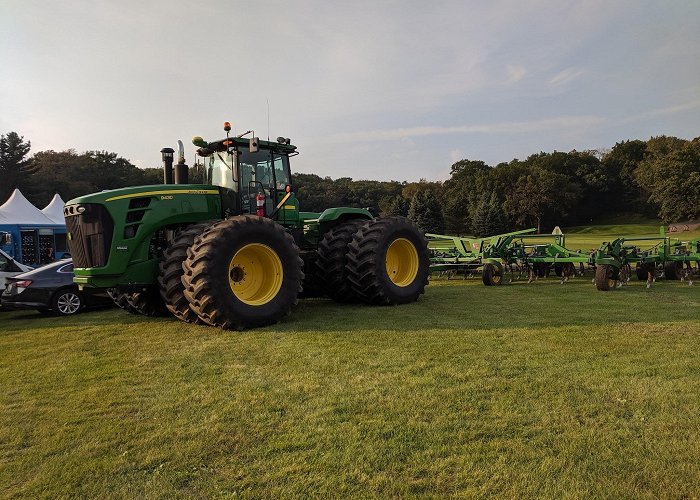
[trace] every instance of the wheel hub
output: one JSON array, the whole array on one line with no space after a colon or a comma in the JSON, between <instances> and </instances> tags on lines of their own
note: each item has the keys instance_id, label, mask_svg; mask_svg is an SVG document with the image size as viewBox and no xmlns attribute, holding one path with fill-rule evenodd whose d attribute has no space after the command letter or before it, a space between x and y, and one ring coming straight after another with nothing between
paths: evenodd
<instances>
[{"instance_id":1,"label":"wheel hub","mask_svg":"<svg viewBox=\"0 0 700 500\"><path fill-rule=\"evenodd\" d=\"M283 267L279 256L273 249L266 245L259 243L252 243L242 247L235 253L230 262L228 271L230 288L237 299L246 304L253 306L260 306L272 301L281 289L283 278Z\"/></svg>"},{"instance_id":2,"label":"wheel hub","mask_svg":"<svg viewBox=\"0 0 700 500\"><path fill-rule=\"evenodd\" d=\"M386 271L389 277L394 284L400 287L404 287L413 283L417 276L419 267L419 260L417 251L413 243L407 239L403 238L398 238L392 242L387 250L386 257Z\"/></svg>"},{"instance_id":3,"label":"wheel hub","mask_svg":"<svg viewBox=\"0 0 700 500\"><path fill-rule=\"evenodd\" d=\"M245 272L244 268L237 266L235 266L231 269L230 274L230 278L233 282L237 284L244 280L245 278Z\"/></svg>"}]
</instances>

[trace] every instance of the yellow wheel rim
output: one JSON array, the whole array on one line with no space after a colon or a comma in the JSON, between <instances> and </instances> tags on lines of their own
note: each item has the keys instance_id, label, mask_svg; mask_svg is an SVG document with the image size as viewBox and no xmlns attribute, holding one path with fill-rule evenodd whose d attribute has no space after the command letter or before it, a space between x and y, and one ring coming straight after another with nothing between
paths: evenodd
<instances>
[{"instance_id":1,"label":"yellow wheel rim","mask_svg":"<svg viewBox=\"0 0 700 500\"><path fill-rule=\"evenodd\" d=\"M404 238L400 238L393 241L387 250L386 257L386 270L389 277L394 284L400 287L404 287L409 285L414 282L418 273L419 265L418 253L413 243Z\"/></svg>"},{"instance_id":2,"label":"yellow wheel rim","mask_svg":"<svg viewBox=\"0 0 700 500\"><path fill-rule=\"evenodd\" d=\"M283 279L283 269L281 261L276 252L266 245L258 243L251 243L238 250L230 261L228 272L230 287L237 299L246 304L253 306L263 305L271 301L277 294L281 288Z\"/></svg>"}]
</instances>

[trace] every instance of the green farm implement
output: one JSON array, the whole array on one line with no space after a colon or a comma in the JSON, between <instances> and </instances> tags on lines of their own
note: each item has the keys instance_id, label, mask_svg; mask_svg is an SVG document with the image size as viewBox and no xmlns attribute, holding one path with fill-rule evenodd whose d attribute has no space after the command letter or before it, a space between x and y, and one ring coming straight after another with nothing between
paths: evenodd
<instances>
[{"instance_id":1,"label":"green farm implement","mask_svg":"<svg viewBox=\"0 0 700 500\"><path fill-rule=\"evenodd\" d=\"M244 329L272 324L289 315L299 296L325 294L338 301L356 301L379 305L403 304L417 300L428 282L429 260L426 238L414 223L403 217L376 218L367 210L344 207L329 208L320 213L300 211L291 173L290 158L299 153L287 138L269 141L230 135L231 126L226 122L226 138L209 142L197 136L192 140L203 163L204 183L189 184L182 143L178 162L173 171L174 149L163 148L164 184L132 187L90 194L68 201L64 210L77 285L107 289L119 306L130 312L150 315L171 314L183 321L197 322L227 329Z\"/></svg>"},{"instance_id":2,"label":"green farm implement","mask_svg":"<svg viewBox=\"0 0 700 500\"><path fill-rule=\"evenodd\" d=\"M574 276L590 271L594 272L593 281L598 289L605 291L620 286L631 278L633 264L639 280L647 280L649 287L657 275L672 280L688 280L691 285L693 277L700 273L700 238L686 241L671 238L665 235L662 228L660 237L622 237L603 243L597 251L589 253L567 248L565 234L535 234L535 229L530 229L482 238L460 237L426 234L431 255L431 271L445 273L449 276L456 274L472 275L481 270L482 282L488 286L501 285L507 272L511 277L510 281L525 277L530 282L549 276L552 272L564 283Z\"/></svg>"},{"instance_id":3,"label":"green farm implement","mask_svg":"<svg viewBox=\"0 0 700 500\"><path fill-rule=\"evenodd\" d=\"M536 229L528 229L484 238L455 237L431 234L426 235L431 253L431 271L453 274L462 273L466 275L481 269L483 283L488 286L501 285L505 273L509 272L514 280L516 273L521 277L526 275L530 281L550 275L551 270L565 282L576 273L576 266L590 265L591 257L587 254L565 248L565 236L561 234L534 234Z\"/></svg>"},{"instance_id":4,"label":"green farm implement","mask_svg":"<svg viewBox=\"0 0 700 500\"><path fill-rule=\"evenodd\" d=\"M635 265L635 273L638 279L647 281L647 286L651 286L657 275L662 276L669 280L688 280L691 285L693 277L700 272L700 238L685 241L667 236L662 226L659 236L649 237L622 237L609 242L604 242L596 252L594 256L596 267L595 285L600 290L607 291L619 284L630 280L632 273L632 265Z\"/></svg>"}]
</instances>

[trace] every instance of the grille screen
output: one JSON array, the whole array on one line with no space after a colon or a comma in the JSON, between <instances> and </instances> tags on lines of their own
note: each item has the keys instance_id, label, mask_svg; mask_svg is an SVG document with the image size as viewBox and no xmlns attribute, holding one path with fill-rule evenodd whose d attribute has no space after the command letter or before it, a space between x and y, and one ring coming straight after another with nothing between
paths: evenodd
<instances>
[{"instance_id":1,"label":"grille screen","mask_svg":"<svg viewBox=\"0 0 700 500\"><path fill-rule=\"evenodd\" d=\"M102 205L90 204L84 204L85 212L75 215L66 216L66 225L70 234L69 247L74 263L74 267L83 268L102 267L106 265L109 255L113 233L113 221L106 209Z\"/></svg>"}]
</instances>

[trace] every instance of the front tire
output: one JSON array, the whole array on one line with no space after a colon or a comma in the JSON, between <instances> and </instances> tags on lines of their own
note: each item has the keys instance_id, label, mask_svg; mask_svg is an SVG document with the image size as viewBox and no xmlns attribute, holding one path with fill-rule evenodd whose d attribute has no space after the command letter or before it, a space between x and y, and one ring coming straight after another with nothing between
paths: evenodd
<instances>
[{"instance_id":1,"label":"front tire","mask_svg":"<svg viewBox=\"0 0 700 500\"><path fill-rule=\"evenodd\" d=\"M395 216L375 219L362 226L353 236L352 242L348 245L347 264L348 279L355 294L368 304L381 305L390 305L403 304L415 301L424 292L429 276L429 255L427 241L423 233L415 223L403 217Z\"/></svg>"},{"instance_id":2,"label":"front tire","mask_svg":"<svg viewBox=\"0 0 700 500\"><path fill-rule=\"evenodd\" d=\"M209 227L211 223L203 223L189 226L175 236L164 253L159 266L158 282L161 296L169 312L182 321L193 323L199 319L196 313L191 310L189 302L184 294L184 286L182 282L183 264L187 257L187 251L193 244L196 237L200 235Z\"/></svg>"},{"instance_id":3,"label":"front tire","mask_svg":"<svg viewBox=\"0 0 700 500\"><path fill-rule=\"evenodd\" d=\"M65 289L59 291L54 297L52 301L52 311L56 314L63 316L68 316L77 314L84 308L84 300L81 293L72 289Z\"/></svg>"},{"instance_id":4,"label":"front tire","mask_svg":"<svg viewBox=\"0 0 700 500\"><path fill-rule=\"evenodd\" d=\"M292 307L296 304L303 280L302 263L298 248L292 236L281 226L270 219L253 216L237 216L213 224L208 231L196 238L194 244L187 250L187 258L183 264L182 284L191 308L205 323L225 329L245 329L273 324L290 314Z\"/></svg>"}]
</instances>

